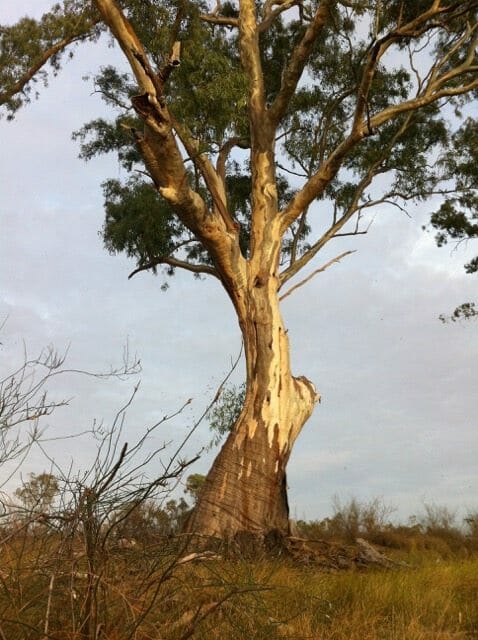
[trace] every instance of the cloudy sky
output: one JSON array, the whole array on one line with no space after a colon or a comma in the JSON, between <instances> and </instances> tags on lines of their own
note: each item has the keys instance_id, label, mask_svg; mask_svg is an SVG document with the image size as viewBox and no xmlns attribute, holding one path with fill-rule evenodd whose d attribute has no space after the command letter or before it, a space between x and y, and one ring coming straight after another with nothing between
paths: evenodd
<instances>
[{"instance_id":1,"label":"cloudy sky","mask_svg":"<svg viewBox=\"0 0 478 640\"><path fill-rule=\"evenodd\" d=\"M476 299L476 279L464 273L463 264L478 247L436 248L432 234L421 231L432 205L423 204L409 218L387 208L377 215L368 234L334 246L335 253L351 248L358 251L319 276L284 301L283 310L291 340L294 372L312 378L324 398L298 440L289 465L290 502L294 517L318 518L330 512L331 497L369 499L379 496L395 507L400 518L422 511L424 503L445 504L461 513L478 507L477 357L478 353L478 323L442 324L437 317L464 301ZM82 77L118 57L118 53L103 46L82 49L37 101L19 113L12 124L0 119L0 321L6 321L1 334L0 374L3 378L21 363L25 346L31 356L50 343L62 351L69 345L68 366L102 372L121 360L125 342L142 359L141 387L128 413L124 437L130 441L167 413L175 412L189 397L194 400L177 420L166 423L151 445L164 441L179 442L204 409L240 348L240 336L231 307L216 281L196 281L187 274L178 274L167 293L160 292L159 280L148 273L127 280L134 263L105 253L98 232L103 223L101 181L123 175L113 157L82 163L70 133L103 112L102 104ZM137 379L105 382L70 374L57 382L51 393L71 398L70 407L59 410L45 422L52 438L86 429L97 419L109 424L131 393ZM97 446L89 438L50 444L50 450L60 466L88 464ZM26 12L36 16L51 3L40 0L3 3L1 22L10 22ZM206 422L195 431L186 451L193 454L210 440ZM35 450L23 471L39 471L49 465ZM205 473L214 452L204 455L192 470ZM320 258L321 264L335 255L329 252ZM240 383L242 370L236 371L235 380Z\"/></svg>"}]
</instances>

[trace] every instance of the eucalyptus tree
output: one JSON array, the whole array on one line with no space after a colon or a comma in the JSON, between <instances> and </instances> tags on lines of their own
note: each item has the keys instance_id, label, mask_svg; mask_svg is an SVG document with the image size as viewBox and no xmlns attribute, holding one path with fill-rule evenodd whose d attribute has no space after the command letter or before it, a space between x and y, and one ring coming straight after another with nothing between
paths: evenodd
<instances>
[{"instance_id":1,"label":"eucalyptus tree","mask_svg":"<svg viewBox=\"0 0 478 640\"><path fill-rule=\"evenodd\" d=\"M289 530L285 473L292 446L320 397L312 382L291 372L288 334L281 314L280 301L308 278L292 282L306 266L316 273L348 253L338 248L336 257L317 267L317 256L327 243L338 244L340 236L364 233L363 218L371 209L395 205L398 209L429 198L458 199L461 206L472 210L476 186L463 178L463 166L445 161L448 153L460 158L460 135L477 124L470 117L460 126L460 112L466 115L478 92L477 27L478 1L472 0L237 0L210 5L201 0L96 0L89 2L66 0L37 22L27 19L1 31L1 98L11 116L31 95L32 80L45 71L44 62L49 58L57 72L62 54L79 41L95 42L106 29L127 57L128 73L112 67L102 68L95 79L96 88L115 112L113 120L95 119L78 132L84 159L114 150L131 176L124 184L112 179L104 184L106 217L103 237L110 252L125 252L137 260L135 272L153 270L168 275L179 269L217 279L234 308L243 337L247 375L244 402L236 422L209 473L188 526L191 531L227 536L243 529L263 533L270 529Z\"/></svg>"}]
</instances>

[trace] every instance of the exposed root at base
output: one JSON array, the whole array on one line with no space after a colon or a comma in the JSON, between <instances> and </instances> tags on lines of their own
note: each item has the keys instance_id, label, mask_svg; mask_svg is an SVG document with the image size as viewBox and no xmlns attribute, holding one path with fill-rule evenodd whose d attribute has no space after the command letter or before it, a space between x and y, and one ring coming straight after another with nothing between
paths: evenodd
<instances>
[{"instance_id":1,"label":"exposed root at base","mask_svg":"<svg viewBox=\"0 0 478 640\"><path fill-rule=\"evenodd\" d=\"M214 558L244 559L252 561L272 557L285 559L303 565L310 565L326 571L339 571L353 569L381 568L390 569L410 567L407 563L391 559L371 544L362 538L358 538L354 544L343 544L317 539L316 540L284 535L279 530L271 530L267 535L261 535L246 531L239 532L232 538L228 540L206 537L192 537L191 546L199 550L197 554L191 555L204 556L214 553Z\"/></svg>"}]
</instances>

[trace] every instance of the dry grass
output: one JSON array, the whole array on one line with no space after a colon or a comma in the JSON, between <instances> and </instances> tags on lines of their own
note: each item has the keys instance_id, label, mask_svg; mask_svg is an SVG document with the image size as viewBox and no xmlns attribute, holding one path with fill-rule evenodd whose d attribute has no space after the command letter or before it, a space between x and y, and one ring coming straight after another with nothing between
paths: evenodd
<instances>
[{"instance_id":1,"label":"dry grass","mask_svg":"<svg viewBox=\"0 0 478 640\"><path fill-rule=\"evenodd\" d=\"M72 562L59 558L53 545L30 539L3 547L0 577L0 639L5 640L85 640L185 640L191 638L206 640L280 640L285 639L346 640L452 640L478 638L478 558L437 560L435 556L418 555L412 559L416 568L391 571L377 570L364 572L322 573L311 567L299 567L284 561L265 561L256 562L213 560L197 564L175 565L175 556L161 547L108 553L101 565L101 573L94 582L96 603L95 616L96 639L90 627L81 633L80 624L86 604L86 585L81 558Z\"/></svg>"},{"instance_id":2,"label":"dry grass","mask_svg":"<svg viewBox=\"0 0 478 640\"><path fill-rule=\"evenodd\" d=\"M235 609L236 615L229 629L211 621L209 628L198 634L197 638L277 638L335 640L407 640L478 638L478 560L469 560L423 566L416 569L395 571L351 572L340 574L319 573L310 568L298 568L277 564L271 576L271 563L252 569L257 582L268 584L272 589L261 594L261 606L254 608L244 602Z\"/></svg>"},{"instance_id":3,"label":"dry grass","mask_svg":"<svg viewBox=\"0 0 478 640\"><path fill-rule=\"evenodd\" d=\"M298 617L286 626L288 637L305 638L364 640L419 640L433 638L457 638L478 637L478 604L476 600L478 585L478 563L477 560L425 566L418 569L361 573L353 572L337 575L318 575L313 572L298 572L294 578L295 604L299 607L301 593L308 606ZM292 590L286 599L293 597Z\"/></svg>"}]
</instances>

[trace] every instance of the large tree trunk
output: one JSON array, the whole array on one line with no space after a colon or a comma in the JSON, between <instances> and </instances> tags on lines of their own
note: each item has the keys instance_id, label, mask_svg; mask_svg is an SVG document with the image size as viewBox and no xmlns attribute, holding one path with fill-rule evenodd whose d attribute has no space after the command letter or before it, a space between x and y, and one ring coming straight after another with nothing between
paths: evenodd
<instances>
[{"instance_id":1,"label":"large tree trunk","mask_svg":"<svg viewBox=\"0 0 478 640\"><path fill-rule=\"evenodd\" d=\"M273 277L264 282L255 278L246 295L247 314L239 319L244 340L247 371L247 386L244 406L236 424L211 468L197 505L187 524L187 531L229 538L241 530L263 534L275 528L288 534L289 520L286 480L286 466L294 442L319 397L311 383L305 378L292 377L289 362L289 342L279 309L277 283Z\"/></svg>"}]
</instances>

